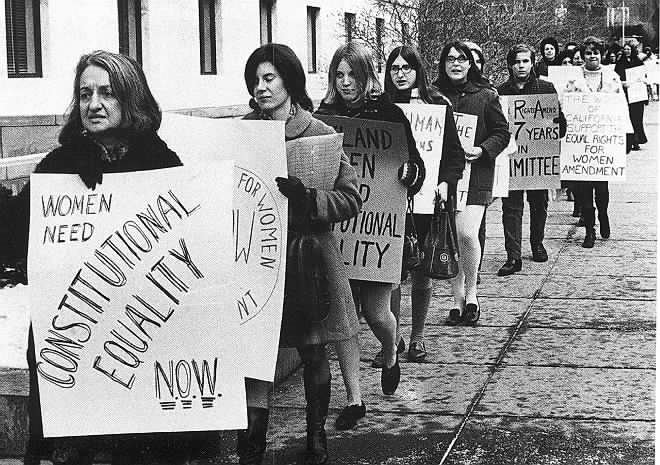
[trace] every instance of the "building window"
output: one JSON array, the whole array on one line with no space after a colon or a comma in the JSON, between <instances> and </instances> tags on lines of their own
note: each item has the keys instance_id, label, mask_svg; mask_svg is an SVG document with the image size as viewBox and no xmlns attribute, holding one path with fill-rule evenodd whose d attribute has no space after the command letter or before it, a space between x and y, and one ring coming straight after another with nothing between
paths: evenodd
<instances>
[{"instance_id":1,"label":"building window","mask_svg":"<svg viewBox=\"0 0 660 465\"><path fill-rule=\"evenodd\" d=\"M260 34L261 44L263 45L268 43L272 43L273 39L273 12L275 0L260 0Z\"/></svg>"},{"instance_id":2,"label":"building window","mask_svg":"<svg viewBox=\"0 0 660 465\"><path fill-rule=\"evenodd\" d=\"M141 64L142 60L141 27L141 0L118 0L119 47L120 53L131 57Z\"/></svg>"},{"instance_id":3,"label":"building window","mask_svg":"<svg viewBox=\"0 0 660 465\"><path fill-rule=\"evenodd\" d=\"M215 0L199 0L199 23L200 45L200 70L201 74L217 74L216 61L216 34L215 11Z\"/></svg>"},{"instance_id":4,"label":"building window","mask_svg":"<svg viewBox=\"0 0 660 465\"><path fill-rule=\"evenodd\" d=\"M345 29L346 41L349 42L353 39L354 35L356 16L354 13L344 13L344 23Z\"/></svg>"},{"instance_id":5,"label":"building window","mask_svg":"<svg viewBox=\"0 0 660 465\"><path fill-rule=\"evenodd\" d=\"M39 0L5 0L6 43L7 53L8 77L12 78L31 77L42 77L41 49L40 12Z\"/></svg>"},{"instance_id":6,"label":"building window","mask_svg":"<svg viewBox=\"0 0 660 465\"><path fill-rule=\"evenodd\" d=\"M307 6L307 46L308 68L308 73L317 73L317 22L320 9L316 7Z\"/></svg>"},{"instance_id":7,"label":"building window","mask_svg":"<svg viewBox=\"0 0 660 465\"><path fill-rule=\"evenodd\" d=\"M376 39L377 51L376 49L377 67L378 73L382 73L383 57L384 50L383 43L384 19L380 18L376 18L375 29L376 27Z\"/></svg>"}]
</instances>

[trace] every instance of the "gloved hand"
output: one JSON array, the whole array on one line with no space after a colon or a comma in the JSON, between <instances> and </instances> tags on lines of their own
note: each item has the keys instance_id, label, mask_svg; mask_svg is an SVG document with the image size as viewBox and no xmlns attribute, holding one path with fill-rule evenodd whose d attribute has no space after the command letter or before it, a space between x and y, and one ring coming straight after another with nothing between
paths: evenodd
<instances>
[{"instance_id":1,"label":"gloved hand","mask_svg":"<svg viewBox=\"0 0 660 465\"><path fill-rule=\"evenodd\" d=\"M100 157L95 154L89 153L80 153L76 158L74 169L88 188L95 190L96 184L102 184L103 170L103 163Z\"/></svg>"},{"instance_id":2,"label":"gloved hand","mask_svg":"<svg viewBox=\"0 0 660 465\"><path fill-rule=\"evenodd\" d=\"M300 179L294 176L289 175L288 178L276 177L275 180L281 193L288 198L290 202L297 204L301 204L305 202L308 195L308 191Z\"/></svg>"},{"instance_id":3,"label":"gloved hand","mask_svg":"<svg viewBox=\"0 0 660 465\"><path fill-rule=\"evenodd\" d=\"M417 180L419 176L419 170L418 166L414 162L407 161L402 164L398 170L398 177L400 181L404 186L409 187L413 185Z\"/></svg>"}]
</instances>

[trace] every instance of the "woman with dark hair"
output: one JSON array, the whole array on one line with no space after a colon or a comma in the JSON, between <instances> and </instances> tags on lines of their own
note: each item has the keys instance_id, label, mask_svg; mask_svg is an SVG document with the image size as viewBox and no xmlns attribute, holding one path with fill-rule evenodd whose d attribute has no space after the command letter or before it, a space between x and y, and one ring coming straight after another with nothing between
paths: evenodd
<instances>
[{"instance_id":1,"label":"woman with dark hair","mask_svg":"<svg viewBox=\"0 0 660 465\"><path fill-rule=\"evenodd\" d=\"M321 115L335 115L355 118L393 122L402 124L405 131L409 159L399 169L397 174L402 184L408 188L408 195L413 196L421 188L425 175L425 167L417 149L408 120L402 110L391 102L387 94L382 93L370 51L364 45L354 42L350 42L339 47L335 52L329 66L328 79L328 90L317 111ZM396 339L396 319L390 310L392 283L351 280L351 287L359 299L362 311L370 327L383 348L383 360L381 376L381 387L384 394L391 395L396 391L400 380L400 369ZM340 414L336 422L337 429L351 429L366 413L366 407L362 401L359 383L359 347L357 334L353 338L337 343L336 348L347 394L348 405Z\"/></svg>"},{"instance_id":2,"label":"woman with dark hair","mask_svg":"<svg viewBox=\"0 0 660 465\"><path fill-rule=\"evenodd\" d=\"M458 136L451 104L440 92L429 87L425 70L419 53L415 48L408 46L399 46L392 50L386 62L384 82L385 91L394 103L412 103L444 105L446 108L441 161L436 183L438 195L442 201L447 201L449 196L455 196L456 185L462 174L465 162L465 155ZM420 270L413 270L411 295L412 307L412 326L407 360L414 362L422 362L427 354L424 341L424 328L429 306L433 282ZM413 219L420 243L424 243L424 239L430 230L432 214L420 214L414 213ZM401 296L401 289L398 285L392 292L391 310L398 318ZM430 173L432 180L436 179L435 173ZM406 230L410 230L412 225L407 223Z\"/></svg>"},{"instance_id":3,"label":"woman with dark hair","mask_svg":"<svg viewBox=\"0 0 660 465\"><path fill-rule=\"evenodd\" d=\"M545 37L540 44L540 53L541 59L536 64L534 68L537 77L542 76L548 76L548 66L560 65L559 58L559 46L557 40L553 37Z\"/></svg>"},{"instance_id":4,"label":"woman with dark hair","mask_svg":"<svg viewBox=\"0 0 660 465\"><path fill-rule=\"evenodd\" d=\"M644 128L643 119L645 106L648 104L648 99L637 102L629 103L629 113L634 132L635 133L627 135L627 150L640 150L640 144L648 143ZM644 65L639 57L637 47L628 41L623 48L623 54L616 64L614 70L620 77L627 99L628 97L628 88L631 83L627 78L626 73L627 69Z\"/></svg>"},{"instance_id":5,"label":"woman with dark hair","mask_svg":"<svg viewBox=\"0 0 660 465\"><path fill-rule=\"evenodd\" d=\"M55 173L78 174L87 187L93 189L102 182L103 173L114 173L167 168L181 165L179 158L157 135L161 120L161 111L150 90L140 65L132 59L123 55L104 51L96 51L81 57L76 68L73 89L73 96L66 122L59 136L60 146L45 156L35 168L35 173ZM40 406L33 331L30 326L27 356L29 369L30 391L28 401L29 435L24 464L37 464L50 446L44 441ZM118 436L113 454L113 464L136 463L141 450L149 443L151 452L165 459L177 458L184 462L187 448L178 441L176 447L167 447L170 439L183 440L183 435L154 435ZM12 227L9 238L0 241L0 246L9 250L1 252L25 261L28 247L30 186L28 183L5 212ZM57 438L52 441L52 461L57 464L91 464L96 451L95 440L88 437L74 438Z\"/></svg>"},{"instance_id":6,"label":"woman with dark hair","mask_svg":"<svg viewBox=\"0 0 660 465\"><path fill-rule=\"evenodd\" d=\"M307 446L304 464L325 464L328 459L325 425L330 399L330 371L325 346L326 342L346 340L357 336L358 323L349 283L339 251L338 245L329 225L358 215L362 202L358 191L356 174L343 150L341 150L339 168L331 191L304 185L299 177L276 178L279 190L288 198L289 210L288 236L290 241L301 233L311 232L320 245L323 260L327 267L329 309L327 318L304 325L283 317L280 339L280 347L296 347L303 362L303 375L306 404ZM247 89L252 97L249 105L255 110L246 116L245 120L259 120L263 119L283 121L286 141L298 138L334 134L334 130L311 115L312 103L306 91L305 73L298 58L289 47L279 44L267 44L255 50L247 60L244 76ZM272 384L248 378L246 382L248 405L248 429L239 432L237 448L240 464L261 464L265 450L268 419L268 394ZM286 281L295 278L287 274ZM320 309L309 309L311 313Z\"/></svg>"},{"instance_id":7,"label":"woman with dark hair","mask_svg":"<svg viewBox=\"0 0 660 465\"><path fill-rule=\"evenodd\" d=\"M559 64L562 66L571 66L573 65L572 60L573 62L573 50L566 50L562 51L559 57Z\"/></svg>"},{"instance_id":8,"label":"woman with dark hair","mask_svg":"<svg viewBox=\"0 0 660 465\"><path fill-rule=\"evenodd\" d=\"M439 75L434 84L452 102L454 111L478 116L474 147L465 151L466 161L472 164L466 207L456 215L456 222L460 252L458 276L451 281L455 306L450 310L447 324L454 325L461 323L472 325L476 324L480 315L480 309L477 297L477 275L481 252L478 236L479 227L482 220L485 207L491 202L495 159L508 145L510 135L507 121L503 113L497 93L483 76L476 65L471 50L464 42L455 41L449 43L442 49L439 61Z\"/></svg>"}]
</instances>

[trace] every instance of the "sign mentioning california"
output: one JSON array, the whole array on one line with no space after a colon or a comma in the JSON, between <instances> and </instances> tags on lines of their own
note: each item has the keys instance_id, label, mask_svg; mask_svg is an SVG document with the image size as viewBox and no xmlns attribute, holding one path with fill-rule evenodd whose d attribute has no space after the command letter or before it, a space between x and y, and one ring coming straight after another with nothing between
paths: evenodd
<instances>
[{"instance_id":1,"label":"sign mentioning california","mask_svg":"<svg viewBox=\"0 0 660 465\"><path fill-rule=\"evenodd\" d=\"M567 120L567 133L561 145L560 167L562 180L582 180L624 182L626 169L625 145L626 141L625 129L629 123L628 115L618 111L619 107L612 104L618 98L617 94L597 93L565 93L563 99L563 110Z\"/></svg>"},{"instance_id":2,"label":"sign mentioning california","mask_svg":"<svg viewBox=\"0 0 660 465\"><path fill-rule=\"evenodd\" d=\"M228 161L191 168L181 167L159 170L105 175L103 183L92 192L74 175L34 174L31 178L31 221L29 247L30 300L44 431L45 436L62 436L165 431L187 431L237 428L245 424L245 395L239 350L236 346L239 321L222 289L231 279L231 203L221 200L231 187L233 162ZM214 306L195 298L195 289L215 288ZM90 412L94 412L94 421L89 422Z\"/></svg>"}]
</instances>

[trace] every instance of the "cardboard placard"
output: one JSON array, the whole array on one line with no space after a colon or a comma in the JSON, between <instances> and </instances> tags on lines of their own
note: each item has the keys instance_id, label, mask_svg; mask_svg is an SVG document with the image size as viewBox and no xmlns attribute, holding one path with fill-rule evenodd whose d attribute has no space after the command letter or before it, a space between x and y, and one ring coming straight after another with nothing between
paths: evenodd
<instances>
[{"instance_id":1,"label":"cardboard placard","mask_svg":"<svg viewBox=\"0 0 660 465\"><path fill-rule=\"evenodd\" d=\"M635 103L649 100L648 99L648 92L646 84L646 74L647 68L643 65L625 69L626 82L628 86L627 91L628 103Z\"/></svg>"},{"instance_id":2,"label":"cardboard placard","mask_svg":"<svg viewBox=\"0 0 660 465\"><path fill-rule=\"evenodd\" d=\"M434 203L435 193L442 155L445 125L446 105L402 104L397 104L405 113L410 123L414 138L421 156L424 161L426 169L426 179L420 191L415 196L413 213L432 214L434 210Z\"/></svg>"},{"instance_id":3,"label":"cardboard placard","mask_svg":"<svg viewBox=\"0 0 660 465\"><path fill-rule=\"evenodd\" d=\"M567 133L561 145L560 166L562 180L599 181L624 182L626 177L626 164L625 147L626 143L625 128L629 123L628 112L622 114L620 105L613 104L617 99L617 94L599 93L565 93L562 107L567 121Z\"/></svg>"},{"instance_id":4,"label":"cardboard placard","mask_svg":"<svg viewBox=\"0 0 660 465\"><path fill-rule=\"evenodd\" d=\"M164 113L159 135L178 153L184 164L197 164L211 160L235 159L233 186L223 193L223 201L233 203L232 222L233 286L230 291L233 301L231 306L241 323L239 344L245 376L273 382L277 357L283 301L288 219L287 199L279 192L274 177L287 175L287 161L283 121L252 121L200 118Z\"/></svg>"},{"instance_id":5,"label":"cardboard placard","mask_svg":"<svg viewBox=\"0 0 660 465\"><path fill-rule=\"evenodd\" d=\"M509 165L510 180L509 178L509 190L551 189L560 188L560 172L559 161L560 143L559 124L552 121L559 116L559 102L556 94L502 96L501 99L507 101L509 128L517 147L516 152L510 156Z\"/></svg>"},{"instance_id":6,"label":"cardboard placard","mask_svg":"<svg viewBox=\"0 0 660 465\"><path fill-rule=\"evenodd\" d=\"M204 165L105 175L102 185L90 192L76 175L36 174L31 175L31 212L28 262L31 315L34 332L39 387L45 437L124 433L233 429L245 426L245 395L240 348L236 345L239 322L223 292L216 292L213 305L198 301L191 291L231 281L230 228L231 203L222 200L232 183L232 161Z\"/></svg>"},{"instance_id":7,"label":"cardboard placard","mask_svg":"<svg viewBox=\"0 0 660 465\"><path fill-rule=\"evenodd\" d=\"M356 217L331 225L337 237L349 278L378 282L399 283L405 230L405 222L407 190L399 181L397 173L400 165L409 159L405 132L402 124L372 120L322 115L315 116L330 125L344 135L343 144L344 150L357 174L359 189L363 202L362 209Z\"/></svg>"},{"instance_id":8,"label":"cardboard placard","mask_svg":"<svg viewBox=\"0 0 660 465\"><path fill-rule=\"evenodd\" d=\"M548 80L553 83L561 101L565 92L574 92L577 90L581 90L586 89L586 83L584 77L584 72L582 66L548 66Z\"/></svg>"},{"instance_id":9,"label":"cardboard placard","mask_svg":"<svg viewBox=\"0 0 660 465\"><path fill-rule=\"evenodd\" d=\"M476 115L454 112L454 116L459 138L465 151L474 147L478 118ZM472 162L466 161L462 177L457 184L457 204L456 208L459 212L464 209L466 205L468 194L470 181L471 167Z\"/></svg>"}]
</instances>

